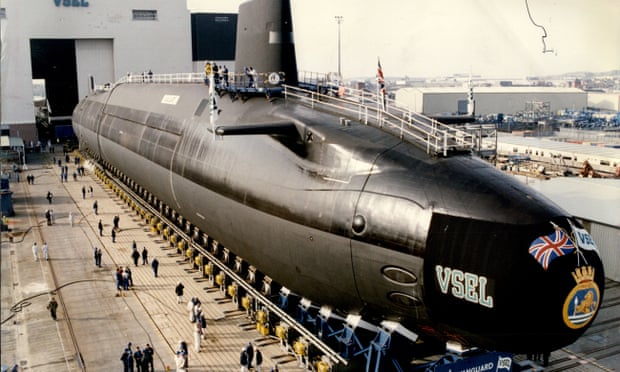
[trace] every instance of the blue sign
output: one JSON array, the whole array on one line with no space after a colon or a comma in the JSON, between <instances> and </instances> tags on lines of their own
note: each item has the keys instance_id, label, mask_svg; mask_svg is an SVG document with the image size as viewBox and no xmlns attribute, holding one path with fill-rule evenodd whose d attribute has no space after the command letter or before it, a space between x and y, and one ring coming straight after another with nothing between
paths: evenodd
<instances>
[{"instance_id":1,"label":"blue sign","mask_svg":"<svg viewBox=\"0 0 620 372\"><path fill-rule=\"evenodd\" d=\"M67 7L88 7L89 5L88 1L86 0L54 0L55 5L58 7L62 6Z\"/></svg>"},{"instance_id":2,"label":"blue sign","mask_svg":"<svg viewBox=\"0 0 620 372\"><path fill-rule=\"evenodd\" d=\"M507 353L493 352L488 352L482 354L462 359L449 363L443 365L439 365L434 368L434 372L512 372L512 355Z\"/></svg>"}]
</instances>

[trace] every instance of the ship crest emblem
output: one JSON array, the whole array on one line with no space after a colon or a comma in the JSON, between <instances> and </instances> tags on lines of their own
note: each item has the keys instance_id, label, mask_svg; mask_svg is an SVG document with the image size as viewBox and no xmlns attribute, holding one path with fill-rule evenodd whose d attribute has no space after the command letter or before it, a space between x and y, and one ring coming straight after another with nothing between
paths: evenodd
<instances>
[{"instance_id":1,"label":"ship crest emblem","mask_svg":"<svg viewBox=\"0 0 620 372\"><path fill-rule=\"evenodd\" d=\"M572 329L578 329L583 327L591 321L599 306L600 298L600 294L598 286L594 280L594 269L590 266L583 266L576 268L572 275L577 284L568 295L565 301L563 309L563 318L566 325Z\"/></svg>"}]
</instances>

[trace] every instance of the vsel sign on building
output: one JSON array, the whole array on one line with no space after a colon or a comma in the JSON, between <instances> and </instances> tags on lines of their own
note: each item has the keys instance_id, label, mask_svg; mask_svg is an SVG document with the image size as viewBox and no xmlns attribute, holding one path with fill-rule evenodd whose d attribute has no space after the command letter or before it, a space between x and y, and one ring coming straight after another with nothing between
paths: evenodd
<instances>
[{"instance_id":1,"label":"vsel sign on building","mask_svg":"<svg viewBox=\"0 0 620 372\"><path fill-rule=\"evenodd\" d=\"M55 5L58 7L62 6L69 7L88 7L89 5L88 1L86 0L54 0Z\"/></svg>"}]
</instances>

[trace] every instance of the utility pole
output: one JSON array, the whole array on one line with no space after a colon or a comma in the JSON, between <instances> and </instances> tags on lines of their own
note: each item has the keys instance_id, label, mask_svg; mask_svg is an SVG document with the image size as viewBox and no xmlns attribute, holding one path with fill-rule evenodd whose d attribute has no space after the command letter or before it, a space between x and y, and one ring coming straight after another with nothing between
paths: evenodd
<instances>
[{"instance_id":1,"label":"utility pole","mask_svg":"<svg viewBox=\"0 0 620 372\"><path fill-rule=\"evenodd\" d=\"M344 17L342 16L335 16L336 21L338 25L338 75L340 80L342 78L341 63L341 25L344 21Z\"/></svg>"}]
</instances>

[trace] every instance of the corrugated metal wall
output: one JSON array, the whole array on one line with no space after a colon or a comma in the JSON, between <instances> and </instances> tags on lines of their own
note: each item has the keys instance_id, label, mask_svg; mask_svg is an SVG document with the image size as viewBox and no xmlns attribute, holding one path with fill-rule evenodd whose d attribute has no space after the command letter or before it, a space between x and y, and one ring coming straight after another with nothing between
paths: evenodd
<instances>
[{"instance_id":1,"label":"corrugated metal wall","mask_svg":"<svg viewBox=\"0 0 620 372\"><path fill-rule=\"evenodd\" d=\"M615 281L620 282L620 226L611 226L594 222L587 222L586 220L585 226L590 232L599 249L605 270L605 276L610 279Z\"/></svg>"}]
</instances>

